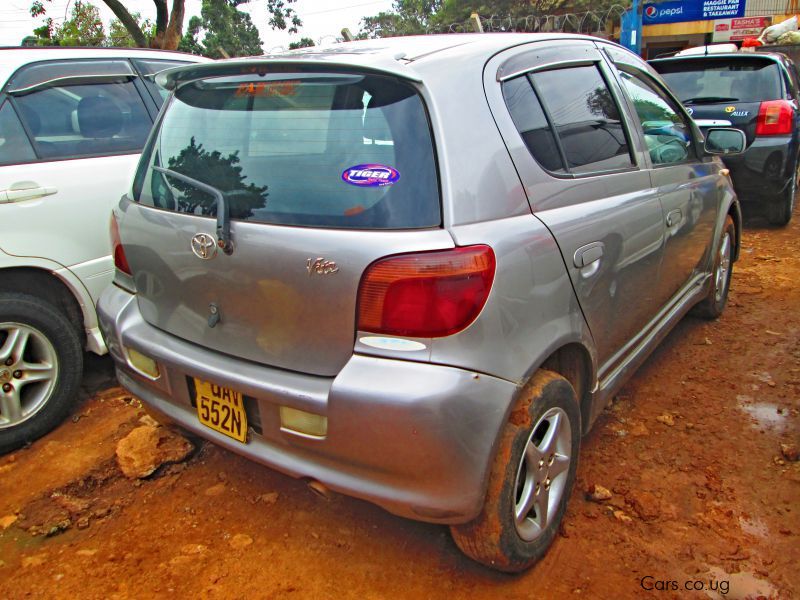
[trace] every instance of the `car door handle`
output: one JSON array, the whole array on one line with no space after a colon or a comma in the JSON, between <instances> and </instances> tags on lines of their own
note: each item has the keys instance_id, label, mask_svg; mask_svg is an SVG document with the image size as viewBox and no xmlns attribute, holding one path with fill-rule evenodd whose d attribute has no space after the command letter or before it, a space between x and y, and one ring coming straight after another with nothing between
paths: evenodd
<instances>
[{"instance_id":1,"label":"car door handle","mask_svg":"<svg viewBox=\"0 0 800 600\"><path fill-rule=\"evenodd\" d=\"M579 268L583 268L592 264L599 260L603 256L604 250L604 244L601 242L593 242L577 249L574 254L573 259L575 267Z\"/></svg>"},{"instance_id":2,"label":"car door handle","mask_svg":"<svg viewBox=\"0 0 800 600\"><path fill-rule=\"evenodd\" d=\"M13 184L6 190L0 191L0 203L9 203L34 199L51 195L56 194L58 190L54 187L50 187L40 186L36 183L31 181L21 181Z\"/></svg>"},{"instance_id":3,"label":"car door handle","mask_svg":"<svg viewBox=\"0 0 800 600\"><path fill-rule=\"evenodd\" d=\"M666 223L667 227L672 227L680 223L682 219L682 212L679 208L669 212L666 218Z\"/></svg>"}]
</instances>

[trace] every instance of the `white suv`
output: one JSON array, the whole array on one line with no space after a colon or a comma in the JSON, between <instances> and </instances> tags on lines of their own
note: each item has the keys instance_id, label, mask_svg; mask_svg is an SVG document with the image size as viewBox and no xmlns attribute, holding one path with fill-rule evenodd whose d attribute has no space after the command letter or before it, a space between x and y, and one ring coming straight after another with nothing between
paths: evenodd
<instances>
[{"instance_id":1,"label":"white suv","mask_svg":"<svg viewBox=\"0 0 800 600\"><path fill-rule=\"evenodd\" d=\"M129 186L138 157L162 103L164 92L153 83L154 74L166 68L205 59L175 52L122 49L0 48L0 452L10 450L49 431L65 416L82 377L84 348L97 354L107 353L95 311L95 303L114 271L108 228L111 208Z\"/></svg>"}]
</instances>

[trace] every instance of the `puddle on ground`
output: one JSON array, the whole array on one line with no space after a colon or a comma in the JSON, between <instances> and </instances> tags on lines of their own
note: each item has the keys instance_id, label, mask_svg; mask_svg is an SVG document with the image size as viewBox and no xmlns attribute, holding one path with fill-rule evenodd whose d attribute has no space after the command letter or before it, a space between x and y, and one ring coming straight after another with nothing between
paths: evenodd
<instances>
[{"instance_id":1,"label":"puddle on ground","mask_svg":"<svg viewBox=\"0 0 800 600\"><path fill-rule=\"evenodd\" d=\"M786 415L778 412L779 408L777 405L764 402L755 402L752 397L744 395L737 395L737 401L739 408L750 416L754 420L753 427L756 429L766 429L773 430L779 433L783 432L787 428Z\"/></svg>"},{"instance_id":2,"label":"puddle on ground","mask_svg":"<svg viewBox=\"0 0 800 600\"><path fill-rule=\"evenodd\" d=\"M778 589L767 581L757 578L753 573L743 572L729 574L719 568L713 567L708 570L707 579L716 583L716 590L705 590L707 597L717 600L747 600L755 598L774 598L778 596Z\"/></svg>"}]
</instances>

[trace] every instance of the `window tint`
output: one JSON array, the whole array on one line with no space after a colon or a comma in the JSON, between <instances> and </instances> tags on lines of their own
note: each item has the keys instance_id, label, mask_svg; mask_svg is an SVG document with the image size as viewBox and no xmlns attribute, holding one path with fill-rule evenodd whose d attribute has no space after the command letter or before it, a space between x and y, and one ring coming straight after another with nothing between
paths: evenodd
<instances>
[{"instance_id":1,"label":"window tint","mask_svg":"<svg viewBox=\"0 0 800 600\"><path fill-rule=\"evenodd\" d=\"M734 59L697 59L674 61L654 62L653 65L681 101L688 104L714 101L723 102L757 102L782 98L781 74L779 66L774 61L757 57L740 58Z\"/></svg>"},{"instance_id":2,"label":"window tint","mask_svg":"<svg viewBox=\"0 0 800 600\"><path fill-rule=\"evenodd\" d=\"M152 125L141 98L132 82L120 82L48 87L15 98L22 117L32 134L37 152L42 158L66 158L115 153L120 154L140 151Z\"/></svg>"},{"instance_id":3,"label":"window tint","mask_svg":"<svg viewBox=\"0 0 800 600\"><path fill-rule=\"evenodd\" d=\"M570 171L574 173L597 172L632 167L633 163L624 129L621 122L618 107L597 66L586 66L533 73L531 78L542 102L549 114L564 151Z\"/></svg>"},{"instance_id":4,"label":"window tint","mask_svg":"<svg viewBox=\"0 0 800 600\"><path fill-rule=\"evenodd\" d=\"M36 158L32 147L10 103L6 101L0 108L0 165L5 165L14 164L32 161Z\"/></svg>"},{"instance_id":5,"label":"window tint","mask_svg":"<svg viewBox=\"0 0 800 600\"><path fill-rule=\"evenodd\" d=\"M691 129L678 112L672 101L662 92L647 82L627 72L620 72L624 88L633 103L638 118L641 124L650 157L654 165L676 163L688 160L691 155Z\"/></svg>"},{"instance_id":6,"label":"window tint","mask_svg":"<svg viewBox=\"0 0 800 600\"><path fill-rule=\"evenodd\" d=\"M214 78L182 86L173 96L151 147L145 153L135 180L134 195L140 203L163 209L210 216L216 213L215 201L192 185L150 168L158 165L219 189L228 199L232 218L266 223L361 228L411 228L438 226L441 222L437 172L429 126L423 103L413 88L388 77L336 74L298 74L261 77L245 76Z\"/></svg>"},{"instance_id":7,"label":"window tint","mask_svg":"<svg viewBox=\"0 0 800 600\"><path fill-rule=\"evenodd\" d=\"M155 75L164 70L171 68L185 65L190 63L183 61L159 60L149 59L143 60L137 58L134 62L136 66L144 76L144 80L147 87L159 107L170 93L166 90L159 87L154 80Z\"/></svg>"},{"instance_id":8,"label":"window tint","mask_svg":"<svg viewBox=\"0 0 800 600\"><path fill-rule=\"evenodd\" d=\"M537 161L546 169L552 172L561 173L565 172L564 166L561 154L540 103L527 77L520 77L506 82L503 86L503 95L515 126L520 133L528 149Z\"/></svg>"}]
</instances>

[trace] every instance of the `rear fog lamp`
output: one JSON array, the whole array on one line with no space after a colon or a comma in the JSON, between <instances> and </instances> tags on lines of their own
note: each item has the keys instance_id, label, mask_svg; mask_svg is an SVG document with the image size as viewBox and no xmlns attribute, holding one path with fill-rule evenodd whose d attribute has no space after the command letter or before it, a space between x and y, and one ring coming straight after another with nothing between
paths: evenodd
<instances>
[{"instance_id":1,"label":"rear fog lamp","mask_svg":"<svg viewBox=\"0 0 800 600\"><path fill-rule=\"evenodd\" d=\"M145 355L133 349L129 348L127 350L128 359L130 366L140 373L152 379L156 379L161 375L156 361Z\"/></svg>"},{"instance_id":2,"label":"rear fog lamp","mask_svg":"<svg viewBox=\"0 0 800 600\"><path fill-rule=\"evenodd\" d=\"M291 432L320 438L326 436L327 432L327 417L284 406L280 406L281 429Z\"/></svg>"}]
</instances>

